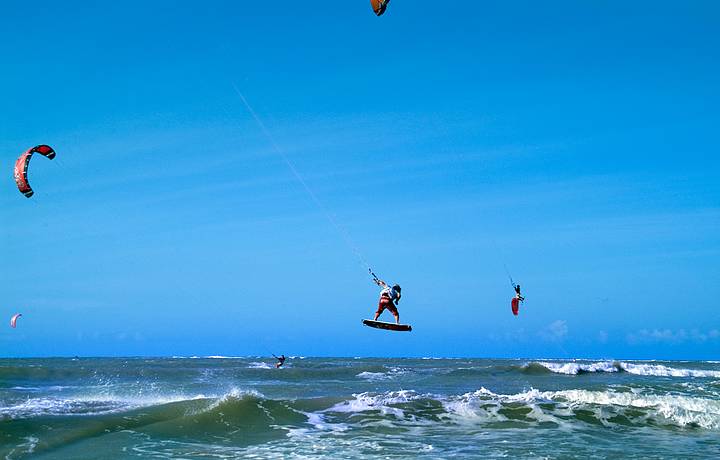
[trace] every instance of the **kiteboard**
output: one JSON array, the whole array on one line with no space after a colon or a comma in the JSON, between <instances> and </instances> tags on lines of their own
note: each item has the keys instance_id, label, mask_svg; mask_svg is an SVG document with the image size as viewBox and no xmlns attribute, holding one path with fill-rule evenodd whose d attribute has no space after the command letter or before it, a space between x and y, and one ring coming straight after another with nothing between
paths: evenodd
<instances>
[{"instance_id":1,"label":"kiteboard","mask_svg":"<svg viewBox=\"0 0 720 460\"><path fill-rule=\"evenodd\" d=\"M362 323L367 326L380 329L396 331L412 331L412 326L405 324L400 324L378 321L364 319L366 320L362 320Z\"/></svg>"}]
</instances>

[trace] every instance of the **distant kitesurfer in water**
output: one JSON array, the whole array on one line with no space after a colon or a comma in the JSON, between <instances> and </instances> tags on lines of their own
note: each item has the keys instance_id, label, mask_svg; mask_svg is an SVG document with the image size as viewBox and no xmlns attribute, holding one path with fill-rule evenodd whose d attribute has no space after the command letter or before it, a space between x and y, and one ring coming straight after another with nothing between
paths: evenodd
<instances>
[{"instance_id":1,"label":"distant kitesurfer in water","mask_svg":"<svg viewBox=\"0 0 720 460\"><path fill-rule=\"evenodd\" d=\"M520 302L524 302L524 298L521 294L521 288L519 284L518 284L514 286L514 287L516 294L515 298L516 297Z\"/></svg>"},{"instance_id":2,"label":"distant kitesurfer in water","mask_svg":"<svg viewBox=\"0 0 720 460\"><path fill-rule=\"evenodd\" d=\"M379 286L383 288L380 296L378 309L375 315L374 320L376 321L383 311L386 309L395 317L396 324L400 324L400 318L396 306L399 302L401 297L401 289L400 285L396 284L391 287L381 279L374 278L374 282Z\"/></svg>"},{"instance_id":3,"label":"distant kitesurfer in water","mask_svg":"<svg viewBox=\"0 0 720 460\"><path fill-rule=\"evenodd\" d=\"M280 368L284 363L286 359L286 358L283 353L280 357L278 357L274 355L278 361L276 364L276 368Z\"/></svg>"}]
</instances>

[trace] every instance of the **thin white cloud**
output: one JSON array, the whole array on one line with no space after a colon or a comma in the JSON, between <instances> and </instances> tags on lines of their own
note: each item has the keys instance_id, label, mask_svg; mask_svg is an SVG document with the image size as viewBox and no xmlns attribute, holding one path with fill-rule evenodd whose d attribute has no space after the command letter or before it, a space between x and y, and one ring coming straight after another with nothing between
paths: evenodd
<instances>
[{"instance_id":1,"label":"thin white cloud","mask_svg":"<svg viewBox=\"0 0 720 460\"><path fill-rule=\"evenodd\" d=\"M568 327L566 321L562 320L556 320L548 325L545 329L541 330L538 334L540 337L547 341L558 342L563 340L567 336L568 332Z\"/></svg>"},{"instance_id":2,"label":"thin white cloud","mask_svg":"<svg viewBox=\"0 0 720 460\"><path fill-rule=\"evenodd\" d=\"M658 343L675 344L690 342L703 343L720 340L720 330L714 329L703 331L696 329L687 330L683 329L673 330L667 329L642 329L627 335L627 342L632 345L637 345Z\"/></svg>"}]
</instances>

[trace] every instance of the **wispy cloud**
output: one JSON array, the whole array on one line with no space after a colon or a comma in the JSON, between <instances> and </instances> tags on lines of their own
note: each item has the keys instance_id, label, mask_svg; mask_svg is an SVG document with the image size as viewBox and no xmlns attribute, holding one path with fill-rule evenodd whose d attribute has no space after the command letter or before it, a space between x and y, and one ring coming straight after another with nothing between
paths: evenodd
<instances>
[{"instance_id":1,"label":"wispy cloud","mask_svg":"<svg viewBox=\"0 0 720 460\"><path fill-rule=\"evenodd\" d=\"M568 333L568 327L566 321L562 320L556 320L548 325L548 326L539 332L538 331L538 335L543 339L547 341L556 342L562 341L566 337Z\"/></svg>"},{"instance_id":2,"label":"wispy cloud","mask_svg":"<svg viewBox=\"0 0 720 460\"><path fill-rule=\"evenodd\" d=\"M656 343L677 344L689 342L702 343L720 340L720 330L714 329L703 331L696 329L687 330L683 329L674 330L668 329L643 329L627 335L627 342L632 345L651 344Z\"/></svg>"}]
</instances>

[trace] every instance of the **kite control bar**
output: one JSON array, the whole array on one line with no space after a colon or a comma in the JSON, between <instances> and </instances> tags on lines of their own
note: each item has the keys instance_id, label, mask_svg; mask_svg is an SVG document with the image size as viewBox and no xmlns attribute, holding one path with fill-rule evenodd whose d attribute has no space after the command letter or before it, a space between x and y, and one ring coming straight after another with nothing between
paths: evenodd
<instances>
[{"instance_id":1,"label":"kite control bar","mask_svg":"<svg viewBox=\"0 0 720 460\"><path fill-rule=\"evenodd\" d=\"M368 268L369 272L373 278L373 279L375 282L379 281L379 279L376 275L372 270L371 268Z\"/></svg>"}]
</instances>

